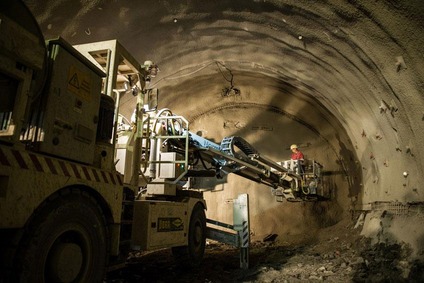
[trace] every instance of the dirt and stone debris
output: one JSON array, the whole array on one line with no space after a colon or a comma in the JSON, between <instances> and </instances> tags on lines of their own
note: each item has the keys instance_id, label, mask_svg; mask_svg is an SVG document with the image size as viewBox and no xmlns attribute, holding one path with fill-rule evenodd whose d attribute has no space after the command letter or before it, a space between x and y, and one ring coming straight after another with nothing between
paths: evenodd
<instances>
[{"instance_id":1,"label":"dirt and stone debris","mask_svg":"<svg viewBox=\"0 0 424 283\"><path fill-rule=\"evenodd\" d=\"M317 234L314 240L307 242L294 244L277 236L271 241L258 241L251 243L250 252L250 269L244 270L239 268L239 250L227 245L208 240L204 260L200 267L192 269L183 269L174 261L170 250L163 250L146 254L134 253L126 268L120 270L110 274L106 282L200 282L204 283L237 282L314 282L322 281L331 282L424 282L424 254L420 259L410 257L412 252L407 244L371 244L371 239L360 235L361 229L350 223L343 221L333 226L324 229Z\"/></svg>"}]
</instances>

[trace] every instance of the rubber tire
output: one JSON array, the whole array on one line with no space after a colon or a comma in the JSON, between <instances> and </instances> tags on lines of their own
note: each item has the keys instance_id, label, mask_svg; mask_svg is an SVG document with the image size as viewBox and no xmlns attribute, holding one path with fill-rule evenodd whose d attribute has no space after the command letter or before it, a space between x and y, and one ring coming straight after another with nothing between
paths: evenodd
<instances>
[{"instance_id":1,"label":"rubber tire","mask_svg":"<svg viewBox=\"0 0 424 283\"><path fill-rule=\"evenodd\" d=\"M35 218L30 226L18 253L19 257L16 261L16 270L17 282L102 282L106 272L108 239L105 219L100 208L92 198L80 191L73 191L65 196L61 196L49 202Z\"/></svg>"},{"instance_id":2,"label":"rubber tire","mask_svg":"<svg viewBox=\"0 0 424 283\"><path fill-rule=\"evenodd\" d=\"M174 257L179 265L183 267L190 268L198 267L201 263L203 258L206 244L206 217L204 209L202 205L198 203L193 209L192 214L190 218L188 238L188 246L184 246L176 247L172 248L172 252Z\"/></svg>"}]
</instances>

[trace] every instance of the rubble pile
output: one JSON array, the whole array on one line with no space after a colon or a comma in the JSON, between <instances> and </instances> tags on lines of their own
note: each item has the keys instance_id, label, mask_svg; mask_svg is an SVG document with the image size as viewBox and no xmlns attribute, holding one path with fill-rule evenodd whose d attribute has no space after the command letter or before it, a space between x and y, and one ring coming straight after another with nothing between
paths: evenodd
<instances>
[{"instance_id":1,"label":"rubble pile","mask_svg":"<svg viewBox=\"0 0 424 283\"><path fill-rule=\"evenodd\" d=\"M254 270L239 277L236 281L247 282L295 282L316 281L339 282L424 282L424 264L418 260L409 260L411 251L407 245L371 245L370 240L360 236L354 243L348 243L335 237L330 239L327 243L291 249L276 249L271 245L265 248L267 257Z\"/></svg>"},{"instance_id":2,"label":"rubble pile","mask_svg":"<svg viewBox=\"0 0 424 283\"><path fill-rule=\"evenodd\" d=\"M375 243L375 239L361 235L360 225L355 225L349 222L341 222L333 226L323 229L307 242L295 243L293 236L280 236L276 234L269 235L260 240L251 243L250 249L249 266L247 270L240 269L239 260L239 250L231 246L208 240L205 255L203 262L198 268L190 269L185 269L173 260L171 252L167 250L155 252L134 254L129 265L124 269L114 274L110 274L107 283L114 282L182 282L205 283L242 282L260 283L295 282L316 282L320 281L333 282L424 282L424 254L415 254L408 244Z\"/></svg>"},{"instance_id":3,"label":"rubble pile","mask_svg":"<svg viewBox=\"0 0 424 283\"><path fill-rule=\"evenodd\" d=\"M189 270L183 269L175 263L169 250L164 250L139 257L126 269L106 282L204 282L212 283L231 282L312 282L316 281L339 282L424 282L424 261L410 258L411 252L407 245L388 245L382 244L372 245L370 239L357 235L357 232L352 231L343 237L330 237L325 241L300 246L284 245L277 242L258 242L252 243L250 253L250 267L247 271L239 268L238 253L237 249L227 245L209 241L203 263L200 267Z\"/></svg>"}]
</instances>

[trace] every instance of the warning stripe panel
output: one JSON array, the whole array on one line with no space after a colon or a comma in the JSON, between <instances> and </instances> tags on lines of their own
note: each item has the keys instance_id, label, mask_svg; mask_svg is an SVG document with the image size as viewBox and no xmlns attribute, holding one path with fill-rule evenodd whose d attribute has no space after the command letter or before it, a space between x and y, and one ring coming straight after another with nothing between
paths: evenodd
<instances>
[{"instance_id":1,"label":"warning stripe panel","mask_svg":"<svg viewBox=\"0 0 424 283\"><path fill-rule=\"evenodd\" d=\"M87 180L91 181L92 179L89 173L87 168L84 166L82 166L83 171L84 175Z\"/></svg>"},{"instance_id":2,"label":"warning stripe panel","mask_svg":"<svg viewBox=\"0 0 424 283\"><path fill-rule=\"evenodd\" d=\"M12 152L12 150L3 150L4 158L7 165L8 166L16 168L20 168L20 166L18 162L15 157L15 156Z\"/></svg>"},{"instance_id":3,"label":"warning stripe panel","mask_svg":"<svg viewBox=\"0 0 424 283\"><path fill-rule=\"evenodd\" d=\"M0 148L0 165L47 173L69 177L74 177L80 180L85 180L123 186L122 174L105 171L81 165L52 158L14 149Z\"/></svg>"},{"instance_id":4,"label":"warning stripe panel","mask_svg":"<svg viewBox=\"0 0 424 283\"><path fill-rule=\"evenodd\" d=\"M101 174L105 183L109 183L109 182L104 171L101 171Z\"/></svg>"},{"instance_id":5,"label":"warning stripe panel","mask_svg":"<svg viewBox=\"0 0 424 283\"><path fill-rule=\"evenodd\" d=\"M109 171L109 176L114 186L115 184L116 186L115 178L114 180L114 175L110 172Z\"/></svg>"},{"instance_id":6,"label":"warning stripe panel","mask_svg":"<svg viewBox=\"0 0 424 283\"><path fill-rule=\"evenodd\" d=\"M13 155L15 158L15 159L18 163L20 168L27 169L29 169L28 166L22 156L20 152L16 150L12 150Z\"/></svg>"},{"instance_id":7,"label":"warning stripe panel","mask_svg":"<svg viewBox=\"0 0 424 283\"><path fill-rule=\"evenodd\" d=\"M46 157L44 158L49 168L51 173L57 175L58 175L58 173L55 166L54 165L51 159Z\"/></svg>"},{"instance_id":8,"label":"warning stripe panel","mask_svg":"<svg viewBox=\"0 0 424 283\"><path fill-rule=\"evenodd\" d=\"M63 175L68 176L66 177L70 177L71 176L64 162L63 161L59 161L60 169L61 167Z\"/></svg>"},{"instance_id":9,"label":"warning stripe panel","mask_svg":"<svg viewBox=\"0 0 424 283\"><path fill-rule=\"evenodd\" d=\"M5 154L1 148L0 149L0 163L5 166L11 166Z\"/></svg>"},{"instance_id":10,"label":"warning stripe panel","mask_svg":"<svg viewBox=\"0 0 424 283\"><path fill-rule=\"evenodd\" d=\"M41 164L38 158L33 154L29 154L31 160L36 170L40 172L44 172Z\"/></svg>"},{"instance_id":11,"label":"warning stripe panel","mask_svg":"<svg viewBox=\"0 0 424 283\"><path fill-rule=\"evenodd\" d=\"M70 164L75 177L79 179L81 179L81 176L76 165L74 164Z\"/></svg>"},{"instance_id":12,"label":"warning stripe panel","mask_svg":"<svg viewBox=\"0 0 424 283\"><path fill-rule=\"evenodd\" d=\"M100 179L96 170L96 169L93 168L92 171L93 174L95 179L96 179L97 182L100 182Z\"/></svg>"}]
</instances>

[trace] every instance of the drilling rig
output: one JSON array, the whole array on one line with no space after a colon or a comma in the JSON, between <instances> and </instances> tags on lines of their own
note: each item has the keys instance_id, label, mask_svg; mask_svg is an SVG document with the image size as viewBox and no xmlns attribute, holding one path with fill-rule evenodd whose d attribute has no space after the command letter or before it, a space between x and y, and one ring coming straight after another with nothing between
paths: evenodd
<instances>
[{"instance_id":1,"label":"drilling rig","mask_svg":"<svg viewBox=\"0 0 424 283\"><path fill-rule=\"evenodd\" d=\"M45 41L39 27L31 13L20 0L0 4L0 268L0 278L6 282L102 282L106 272L123 265L130 251L169 248L180 262L192 266L200 263L204 253L206 238L225 239L243 248L244 258L249 241L248 214L248 199L243 197L235 202L244 211L235 213L240 216L233 226L235 234L228 235L208 227L205 211L207 207L198 179L211 178L218 182L233 173L270 187L277 201L289 200L293 201L314 200L320 197L321 175L322 166L311 159L303 164L296 162L275 162L262 155L240 136L226 137L218 144L190 132L188 120L167 109L157 109L158 89L149 89L149 83L156 76L157 66L149 60L141 64L116 40L96 42L72 46L62 38ZM124 95L137 97L133 117L128 120L120 111L121 99Z\"/></svg>"}]
</instances>

